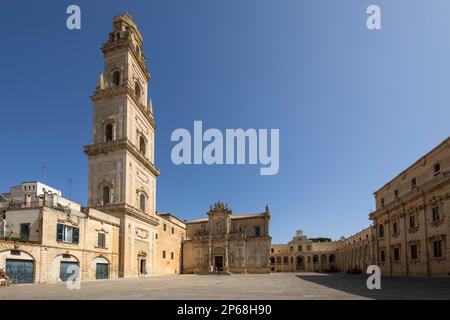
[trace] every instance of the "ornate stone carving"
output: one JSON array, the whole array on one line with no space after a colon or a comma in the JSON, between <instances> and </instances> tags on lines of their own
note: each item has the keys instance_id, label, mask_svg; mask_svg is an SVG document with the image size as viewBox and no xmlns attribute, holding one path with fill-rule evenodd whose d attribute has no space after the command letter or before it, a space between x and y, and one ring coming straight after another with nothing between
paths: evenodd
<instances>
[{"instance_id":1,"label":"ornate stone carving","mask_svg":"<svg viewBox=\"0 0 450 320\"><path fill-rule=\"evenodd\" d=\"M69 212L68 211L66 218L62 219L58 219L57 221L61 223L66 224L68 223L74 225L74 226L78 226L79 224L79 217L73 215Z\"/></svg>"},{"instance_id":2,"label":"ornate stone carving","mask_svg":"<svg viewBox=\"0 0 450 320\"><path fill-rule=\"evenodd\" d=\"M139 238L144 239L148 239L149 233L148 231L140 228L137 228L136 231L136 236Z\"/></svg>"}]
</instances>

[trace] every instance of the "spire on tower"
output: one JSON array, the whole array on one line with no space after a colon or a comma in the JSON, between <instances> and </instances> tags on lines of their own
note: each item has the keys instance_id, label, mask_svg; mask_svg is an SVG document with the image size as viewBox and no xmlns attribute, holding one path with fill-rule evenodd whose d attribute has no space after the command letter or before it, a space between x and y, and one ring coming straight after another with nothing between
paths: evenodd
<instances>
[{"instance_id":1,"label":"spire on tower","mask_svg":"<svg viewBox=\"0 0 450 320\"><path fill-rule=\"evenodd\" d=\"M150 97L148 104L148 109L151 114L153 114L152 100Z\"/></svg>"},{"instance_id":2,"label":"spire on tower","mask_svg":"<svg viewBox=\"0 0 450 320\"><path fill-rule=\"evenodd\" d=\"M101 71L98 78L97 89L103 90L104 88L105 90L105 84L103 74Z\"/></svg>"}]
</instances>

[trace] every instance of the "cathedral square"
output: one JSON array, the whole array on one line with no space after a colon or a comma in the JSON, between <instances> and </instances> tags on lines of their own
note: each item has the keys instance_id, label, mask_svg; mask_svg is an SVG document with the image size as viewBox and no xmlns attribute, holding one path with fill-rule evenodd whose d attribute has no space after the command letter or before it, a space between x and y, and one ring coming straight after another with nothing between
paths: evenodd
<instances>
[{"instance_id":1,"label":"cathedral square","mask_svg":"<svg viewBox=\"0 0 450 320\"><path fill-rule=\"evenodd\" d=\"M288 243L272 244L271 227L278 215L261 198L261 206L253 212L232 212L233 205L220 201L205 204L204 218L186 221L184 213L156 212L157 182L160 172L155 161L155 137L157 130L154 107L147 91L150 79L141 33L130 15L126 13L114 17L111 31L102 46L104 69L98 77L97 86L92 95L92 141L83 148L88 160L88 204L84 206L63 196L61 191L38 181L23 181L0 194L0 268L6 275L1 284L13 284L7 288L0 288L0 298L77 299L241 299L315 299L450 298L448 287L450 268L450 138L445 139L374 193L376 209L368 215L367 227L351 236L334 241L326 238L310 238L299 229ZM384 291L369 291L366 286L366 269L373 264L380 267ZM65 282L81 279L81 290L66 290ZM222 289L213 293L209 290L213 285ZM417 286L427 286L425 291L416 291ZM31 286L15 286L18 284L35 284Z\"/></svg>"}]
</instances>

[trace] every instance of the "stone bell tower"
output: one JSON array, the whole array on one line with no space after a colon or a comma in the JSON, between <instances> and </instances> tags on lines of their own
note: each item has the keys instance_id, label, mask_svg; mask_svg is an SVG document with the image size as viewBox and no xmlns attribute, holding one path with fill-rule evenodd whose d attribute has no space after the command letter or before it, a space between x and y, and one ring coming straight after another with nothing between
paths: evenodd
<instances>
[{"instance_id":1,"label":"stone bell tower","mask_svg":"<svg viewBox=\"0 0 450 320\"><path fill-rule=\"evenodd\" d=\"M120 263L119 275L124 276L134 276L154 273L154 236L158 222L155 212L156 204L156 177L160 174L154 163L154 140L155 126L151 101L148 97L147 88L150 78L143 50L143 40L141 34L131 16L126 13L114 17L112 31L107 42L102 45L101 49L104 55L105 69L99 76L96 89L91 98L93 102L93 127L92 144L83 148L89 159L89 191L88 198L89 206L117 217L121 218Z\"/></svg>"}]
</instances>

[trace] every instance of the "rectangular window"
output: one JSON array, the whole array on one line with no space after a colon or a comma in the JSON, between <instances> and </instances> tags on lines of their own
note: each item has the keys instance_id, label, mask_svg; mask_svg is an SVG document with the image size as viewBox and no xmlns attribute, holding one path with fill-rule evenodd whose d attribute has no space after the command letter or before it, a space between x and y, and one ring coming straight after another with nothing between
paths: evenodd
<instances>
[{"instance_id":1,"label":"rectangular window","mask_svg":"<svg viewBox=\"0 0 450 320\"><path fill-rule=\"evenodd\" d=\"M433 221L438 221L440 220L440 216L439 207L437 206L432 208L432 221L435 222Z\"/></svg>"},{"instance_id":2,"label":"rectangular window","mask_svg":"<svg viewBox=\"0 0 450 320\"><path fill-rule=\"evenodd\" d=\"M384 237L384 225L381 224L379 227L379 237L382 238Z\"/></svg>"},{"instance_id":3,"label":"rectangular window","mask_svg":"<svg viewBox=\"0 0 450 320\"><path fill-rule=\"evenodd\" d=\"M171 233L174 234L174 228L172 226L171 231Z\"/></svg>"},{"instance_id":4,"label":"rectangular window","mask_svg":"<svg viewBox=\"0 0 450 320\"><path fill-rule=\"evenodd\" d=\"M171 260L174 260L174 254L175 253L171 252Z\"/></svg>"},{"instance_id":5,"label":"rectangular window","mask_svg":"<svg viewBox=\"0 0 450 320\"><path fill-rule=\"evenodd\" d=\"M395 191L394 189L394 197L397 198L399 197L399 193L397 188Z\"/></svg>"},{"instance_id":6,"label":"rectangular window","mask_svg":"<svg viewBox=\"0 0 450 320\"><path fill-rule=\"evenodd\" d=\"M393 234L396 235L399 233L399 229L398 224L396 221L394 224L393 222Z\"/></svg>"},{"instance_id":7,"label":"rectangular window","mask_svg":"<svg viewBox=\"0 0 450 320\"><path fill-rule=\"evenodd\" d=\"M411 245L410 249L411 251L411 259L416 260L418 258L417 245Z\"/></svg>"},{"instance_id":8,"label":"rectangular window","mask_svg":"<svg viewBox=\"0 0 450 320\"><path fill-rule=\"evenodd\" d=\"M18 250L11 250L10 253L10 255L19 256L21 255L21 252Z\"/></svg>"},{"instance_id":9,"label":"rectangular window","mask_svg":"<svg viewBox=\"0 0 450 320\"><path fill-rule=\"evenodd\" d=\"M386 251L382 250L380 252L380 258L381 262L384 262L385 260L385 252Z\"/></svg>"},{"instance_id":10,"label":"rectangular window","mask_svg":"<svg viewBox=\"0 0 450 320\"><path fill-rule=\"evenodd\" d=\"M433 244L433 256L436 258L441 258L443 256L442 253L442 241L440 240L438 241L434 241Z\"/></svg>"},{"instance_id":11,"label":"rectangular window","mask_svg":"<svg viewBox=\"0 0 450 320\"><path fill-rule=\"evenodd\" d=\"M256 236L260 236L261 234L261 232L260 227L256 227L255 230L255 234Z\"/></svg>"},{"instance_id":12,"label":"rectangular window","mask_svg":"<svg viewBox=\"0 0 450 320\"><path fill-rule=\"evenodd\" d=\"M30 228L30 224L26 223L27 224L20 224L20 239L23 240L29 240Z\"/></svg>"},{"instance_id":13,"label":"rectangular window","mask_svg":"<svg viewBox=\"0 0 450 320\"><path fill-rule=\"evenodd\" d=\"M416 187L416 178L415 177L411 179L411 189L417 188Z\"/></svg>"},{"instance_id":14,"label":"rectangular window","mask_svg":"<svg viewBox=\"0 0 450 320\"><path fill-rule=\"evenodd\" d=\"M394 248L394 259L395 261L399 261L400 259L400 248Z\"/></svg>"},{"instance_id":15,"label":"rectangular window","mask_svg":"<svg viewBox=\"0 0 450 320\"><path fill-rule=\"evenodd\" d=\"M155 233L155 239L158 239L158 235L159 234Z\"/></svg>"},{"instance_id":16,"label":"rectangular window","mask_svg":"<svg viewBox=\"0 0 450 320\"><path fill-rule=\"evenodd\" d=\"M441 171L441 167L439 162L438 162L434 164L433 168L434 174L435 176L439 174Z\"/></svg>"},{"instance_id":17,"label":"rectangular window","mask_svg":"<svg viewBox=\"0 0 450 320\"><path fill-rule=\"evenodd\" d=\"M79 242L79 228L68 226L61 224L57 224L57 241L62 242L74 244L78 244Z\"/></svg>"},{"instance_id":18,"label":"rectangular window","mask_svg":"<svg viewBox=\"0 0 450 320\"><path fill-rule=\"evenodd\" d=\"M166 257L166 251L162 251L162 258L165 259Z\"/></svg>"},{"instance_id":19,"label":"rectangular window","mask_svg":"<svg viewBox=\"0 0 450 320\"><path fill-rule=\"evenodd\" d=\"M98 233L98 243L97 243L99 248L106 248L106 235L103 233Z\"/></svg>"},{"instance_id":20,"label":"rectangular window","mask_svg":"<svg viewBox=\"0 0 450 320\"><path fill-rule=\"evenodd\" d=\"M384 198L381 198L381 205L384 206L385 202Z\"/></svg>"},{"instance_id":21,"label":"rectangular window","mask_svg":"<svg viewBox=\"0 0 450 320\"><path fill-rule=\"evenodd\" d=\"M163 224L163 230L166 231L167 229L167 225L165 224Z\"/></svg>"},{"instance_id":22,"label":"rectangular window","mask_svg":"<svg viewBox=\"0 0 450 320\"><path fill-rule=\"evenodd\" d=\"M410 216L409 219L409 225L410 229L412 229L416 227L416 220L414 215L412 216Z\"/></svg>"}]
</instances>

